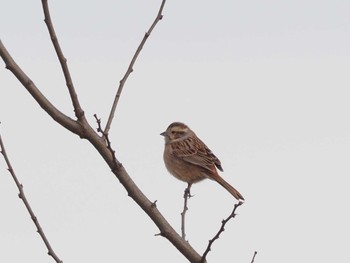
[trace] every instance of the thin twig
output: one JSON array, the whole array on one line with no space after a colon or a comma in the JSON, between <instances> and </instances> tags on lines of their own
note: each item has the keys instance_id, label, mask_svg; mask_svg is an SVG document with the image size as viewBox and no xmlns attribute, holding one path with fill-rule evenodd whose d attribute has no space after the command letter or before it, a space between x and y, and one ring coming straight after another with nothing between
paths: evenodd
<instances>
[{"instance_id":1,"label":"thin twig","mask_svg":"<svg viewBox=\"0 0 350 263\"><path fill-rule=\"evenodd\" d=\"M80 105L71 77L67 62L67 60L64 55L61 48L57 38L51 18L49 9L48 4L48 0L42 0L42 5L44 13L45 18L44 20L47 26L50 36L52 42L54 47L62 69L66 82L67 87L69 91L72 102L74 109L75 114L79 121L84 115L84 113Z\"/></svg>"},{"instance_id":2,"label":"thin twig","mask_svg":"<svg viewBox=\"0 0 350 263\"><path fill-rule=\"evenodd\" d=\"M232 212L226 219L222 220L222 224L219 230L215 236L210 240L209 241L208 245L205 251L202 256L201 262L205 262L206 261L206 257L209 252L211 249L211 247L215 240L217 240L222 232L225 230L225 226L229 220L235 217L236 215L236 213L235 212L238 207L244 203L241 201L238 202L240 203L235 204Z\"/></svg>"},{"instance_id":3,"label":"thin twig","mask_svg":"<svg viewBox=\"0 0 350 263\"><path fill-rule=\"evenodd\" d=\"M257 253L257 251L255 251L251 261L251 263L254 263L255 257Z\"/></svg>"},{"instance_id":4,"label":"thin twig","mask_svg":"<svg viewBox=\"0 0 350 263\"><path fill-rule=\"evenodd\" d=\"M95 120L96 118L97 126L98 124L97 132L101 133L106 143L107 148L108 148L112 155L114 160L115 166L116 167L120 167L121 165L121 164L117 159L115 154L115 150L113 150L108 134L105 134L105 133L102 128L101 123L101 119L97 117L97 114L94 114Z\"/></svg>"},{"instance_id":5,"label":"thin twig","mask_svg":"<svg viewBox=\"0 0 350 263\"><path fill-rule=\"evenodd\" d=\"M58 263L63 263L63 261L59 259L55 252L53 250L41 226L30 205L25 195L23 188L23 186L19 181L12 167L8 157L0 134L0 143L1 151L0 151L4 157L6 163L8 167L8 170L16 184L19 191L19 197L23 202L33 221L37 229L37 231L41 237L46 246L48 250L48 255L49 255Z\"/></svg>"},{"instance_id":6,"label":"thin twig","mask_svg":"<svg viewBox=\"0 0 350 263\"><path fill-rule=\"evenodd\" d=\"M188 209L187 204L189 198L192 197L190 193L190 189L192 185L192 184L189 183L187 187L184 191L184 206L183 210L181 214L181 229L182 237L184 240L186 236L185 227L185 216Z\"/></svg>"},{"instance_id":7,"label":"thin twig","mask_svg":"<svg viewBox=\"0 0 350 263\"><path fill-rule=\"evenodd\" d=\"M134 55L125 74L121 80L120 79L119 85L110 113L106 126L104 130L104 133L108 135L114 116L117 105L123 89L125 83L129 76L133 71L133 67L142 49L148 38L157 24L163 17L162 13L166 0L162 0L161 6L155 19L148 31L145 34Z\"/></svg>"}]
</instances>

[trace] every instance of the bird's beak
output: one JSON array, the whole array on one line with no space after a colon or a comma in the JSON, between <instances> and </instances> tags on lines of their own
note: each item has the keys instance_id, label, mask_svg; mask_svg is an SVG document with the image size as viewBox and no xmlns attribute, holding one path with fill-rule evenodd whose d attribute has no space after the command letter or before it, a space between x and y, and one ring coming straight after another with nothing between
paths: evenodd
<instances>
[{"instance_id":1,"label":"bird's beak","mask_svg":"<svg viewBox=\"0 0 350 263\"><path fill-rule=\"evenodd\" d=\"M163 132L159 135L164 136L166 135L166 132Z\"/></svg>"}]
</instances>

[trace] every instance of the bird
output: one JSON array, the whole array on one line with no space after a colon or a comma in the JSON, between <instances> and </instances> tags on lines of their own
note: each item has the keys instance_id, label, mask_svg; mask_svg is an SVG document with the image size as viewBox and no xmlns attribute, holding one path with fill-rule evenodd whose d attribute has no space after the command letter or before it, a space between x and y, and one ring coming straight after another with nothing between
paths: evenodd
<instances>
[{"instance_id":1,"label":"bird","mask_svg":"<svg viewBox=\"0 0 350 263\"><path fill-rule=\"evenodd\" d=\"M223 172L220 160L213 153L197 136L187 125L181 122L172 122L165 131L160 134L160 135L164 136L165 142L163 157L166 168L173 176L180 180L188 183L188 190L194 182L196 183L205 179L210 179L215 181L225 188L233 197L240 201L244 201L244 197L232 186L219 175L217 169Z\"/></svg>"}]
</instances>

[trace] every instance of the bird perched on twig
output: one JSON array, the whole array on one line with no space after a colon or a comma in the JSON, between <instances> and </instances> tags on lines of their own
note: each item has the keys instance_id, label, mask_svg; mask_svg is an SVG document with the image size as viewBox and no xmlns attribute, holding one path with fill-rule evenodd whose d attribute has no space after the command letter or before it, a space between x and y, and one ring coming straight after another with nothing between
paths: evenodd
<instances>
[{"instance_id":1,"label":"bird perched on twig","mask_svg":"<svg viewBox=\"0 0 350 263\"><path fill-rule=\"evenodd\" d=\"M220 184L238 200L244 200L243 196L233 187L218 174L217 168L221 171L223 171L220 161L212 152L196 135L188 126L180 122L174 122L161 134L165 139L165 145L163 158L164 158L165 165L169 172L178 179L188 183L189 187L193 184L207 178L214 180Z\"/></svg>"}]
</instances>

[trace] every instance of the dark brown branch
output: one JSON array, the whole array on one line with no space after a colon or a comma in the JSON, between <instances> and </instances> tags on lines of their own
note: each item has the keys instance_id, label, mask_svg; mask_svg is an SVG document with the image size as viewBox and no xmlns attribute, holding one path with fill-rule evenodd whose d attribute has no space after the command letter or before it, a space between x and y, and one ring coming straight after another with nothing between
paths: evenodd
<instances>
[{"instance_id":1,"label":"dark brown branch","mask_svg":"<svg viewBox=\"0 0 350 263\"><path fill-rule=\"evenodd\" d=\"M100 137L88 123L83 115L79 116L77 121L73 120L65 115L53 106L53 104L48 100L44 96L30 79L14 61L0 40L0 54L6 65L6 68L10 70L28 91L41 107L58 123L67 129L81 137L87 139L95 148L100 154L117 178L127 191L129 196L143 209L160 230L160 235L166 238L191 262L200 262L201 257L172 227L163 216L155 205L147 198L133 181L122 165L115 156L114 151L106 142L106 138ZM159 14L161 14L165 1L163 0ZM155 25L155 24L151 26L150 33ZM149 31L146 35L144 41L149 35ZM161 20L161 15L157 18ZM140 51L144 43L140 47ZM74 96L70 98L73 100Z\"/></svg>"},{"instance_id":2,"label":"dark brown branch","mask_svg":"<svg viewBox=\"0 0 350 263\"><path fill-rule=\"evenodd\" d=\"M212 244L218 239L221 233L225 230L225 226L229 220L235 217L236 215L236 209L244 203L240 201L238 202L240 203L235 204L232 212L226 219L222 220L222 224L219 230L215 236L210 240L209 241L208 245L205 251L202 256L201 262L205 262L206 261L206 257L209 252L211 249Z\"/></svg>"},{"instance_id":3,"label":"dark brown branch","mask_svg":"<svg viewBox=\"0 0 350 263\"><path fill-rule=\"evenodd\" d=\"M42 108L57 122L72 132L78 135L82 138L86 138L97 150L115 175L127 191L130 197L144 210L159 229L162 236L166 238L191 262L198 262L201 260L201 256L179 235L177 233L153 204L141 191L134 182L121 164L117 165L114 157L106 144L106 140L98 135L86 122L77 122L68 117L56 109L43 95L34 84L14 61L3 45L0 39L0 54L6 65L6 66L16 77L30 93Z\"/></svg>"},{"instance_id":4,"label":"dark brown branch","mask_svg":"<svg viewBox=\"0 0 350 263\"><path fill-rule=\"evenodd\" d=\"M257 253L257 251L255 251L251 261L251 263L254 263L255 258Z\"/></svg>"},{"instance_id":5,"label":"dark brown branch","mask_svg":"<svg viewBox=\"0 0 350 263\"><path fill-rule=\"evenodd\" d=\"M166 0L162 0L161 6L155 19L148 31L145 34L134 55L125 74L121 80L120 79L119 85L110 113L106 126L104 130L104 133L108 135L114 116L117 105L123 89L124 85L127 80L129 76L133 71L133 67L142 49L148 38L157 24L163 17L162 13Z\"/></svg>"},{"instance_id":6,"label":"dark brown branch","mask_svg":"<svg viewBox=\"0 0 350 263\"><path fill-rule=\"evenodd\" d=\"M45 18L44 20L47 26L50 36L52 42L58 58L65 78L67 87L68 88L71 99L74 109L75 115L79 121L82 117L83 117L84 113L81 107L76 93L70 73L67 62L67 60L64 55L61 48L56 34L53 26L48 5L48 0L42 0L42 5L44 13Z\"/></svg>"},{"instance_id":7,"label":"dark brown branch","mask_svg":"<svg viewBox=\"0 0 350 263\"><path fill-rule=\"evenodd\" d=\"M7 69L11 71L27 90L42 108L57 122L72 132L81 136L82 136L81 132L81 128L79 124L75 121L58 110L40 91L33 82L22 70L16 63L6 49L1 40L0 41L0 55L5 63Z\"/></svg>"},{"instance_id":8,"label":"dark brown branch","mask_svg":"<svg viewBox=\"0 0 350 263\"><path fill-rule=\"evenodd\" d=\"M157 226L161 232L156 236L161 236L167 238L190 262L197 263L201 261L201 257L174 229L163 216L158 209L154 202L151 202L141 191L128 174L123 166L115 157L113 153L115 152L107 142L106 144L106 137L101 130L101 121L96 117L98 125L98 131L102 133L103 137L93 136L94 132L91 130L86 131L86 137L94 146L99 152L123 186L127 190L128 194L146 213Z\"/></svg>"},{"instance_id":9,"label":"dark brown branch","mask_svg":"<svg viewBox=\"0 0 350 263\"><path fill-rule=\"evenodd\" d=\"M48 250L48 255L50 255L57 263L61 263L64 261L61 261L54 251L47 238L39 222L28 201L25 195L23 188L23 186L19 181L13 169L7 154L0 133L0 146L1 150L0 151L2 154L4 158L7 165L9 171L13 179L14 180L19 191L19 198L22 200L34 223L40 236Z\"/></svg>"},{"instance_id":10,"label":"dark brown branch","mask_svg":"<svg viewBox=\"0 0 350 263\"><path fill-rule=\"evenodd\" d=\"M184 239L186 238L185 225L185 216L188 209L187 204L188 200L191 196L190 191L192 184L189 183L187 187L184 191L184 206L183 210L181 214L181 228L182 238Z\"/></svg>"}]
</instances>

